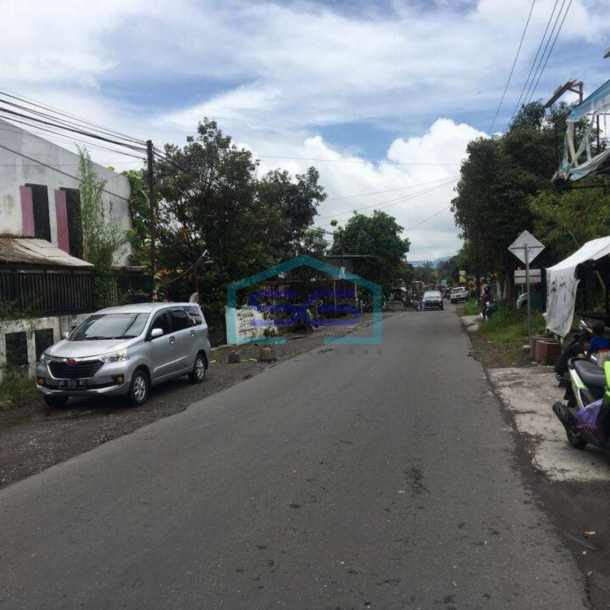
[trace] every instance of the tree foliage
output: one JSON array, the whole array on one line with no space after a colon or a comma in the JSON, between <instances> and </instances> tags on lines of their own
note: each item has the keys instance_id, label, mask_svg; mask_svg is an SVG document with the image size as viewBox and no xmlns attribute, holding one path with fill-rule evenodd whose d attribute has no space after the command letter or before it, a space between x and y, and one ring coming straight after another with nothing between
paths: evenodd
<instances>
[{"instance_id":1,"label":"tree foliage","mask_svg":"<svg viewBox=\"0 0 610 610\"><path fill-rule=\"evenodd\" d=\"M444 280L451 284L459 282L459 273L462 263L459 256L457 255L439 262L436 270L439 280Z\"/></svg>"},{"instance_id":2,"label":"tree foliage","mask_svg":"<svg viewBox=\"0 0 610 610\"><path fill-rule=\"evenodd\" d=\"M129 210L131 222L131 228L127 233L127 238L131 247L131 253L129 257L129 263L133 265L150 267L150 208L146 178L144 170L128 170L122 174L129 179L131 190L129 202Z\"/></svg>"},{"instance_id":3,"label":"tree foliage","mask_svg":"<svg viewBox=\"0 0 610 610\"><path fill-rule=\"evenodd\" d=\"M127 239L126 233L119 219L113 216L112 205L106 213L102 197L106 182L98 177L87 149L79 149L79 168L78 175L80 182L80 212L82 227L82 255L83 259L93 264L99 272L109 269L117 263Z\"/></svg>"},{"instance_id":4,"label":"tree foliage","mask_svg":"<svg viewBox=\"0 0 610 610\"><path fill-rule=\"evenodd\" d=\"M439 277L436 270L431 262L427 262L422 265L414 267L413 276L414 281L420 281L426 284L430 284L438 282Z\"/></svg>"},{"instance_id":5,"label":"tree foliage","mask_svg":"<svg viewBox=\"0 0 610 610\"><path fill-rule=\"evenodd\" d=\"M543 260L552 264L570 255L587 241L610 234L610 189L601 187L590 189L579 189L561 193L554 191L544 191L531 199L530 205L534 220L534 230L537 236L546 246Z\"/></svg>"},{"instance_id":6,"label":"tree foliage","mask_svg":"<svg viewBox=\"0 0 610 610\"><path fill-rule=\"evenodd\" d=\"M375 258L363 260L359 268L364 278L381 285L383 290L387 293L404 281L405 274L410 272L406 265L405 256L409 250L410 241L401 237L403 229L397 222L395 218L382 211L374 211L372 216L356 213L347 222L344 228L335 229L331 251L336 254L340 253L342 247L345 254L354 254L369 255Z\"/></svg>"},{"instance_id":7,"label":"tree foliage","mask_svg":"<svg viewBox=\"0 0 610 610\"><path fill-rule=\"evenodd\" d=\"M314 168L293 178L288 172L275 171L257 178L258 163L249 151L237 148L213 121L205 120L199 124L196 136L189 137L184 148L169 144L165 148L166 159L158 161L156 172L156 190L158 194L158 219L157 223L158 267L166 272L166 283L193 267L206 249L211 253L212 264L198 267L171 285L185 295L194 289L194 277L197 273L205 301L221 300L227 285L291 258L309 247L317 251L320 247L319 236L310 232L318 205L326 196L318 182L319 176Z\"/></svg>"}]
</instances>

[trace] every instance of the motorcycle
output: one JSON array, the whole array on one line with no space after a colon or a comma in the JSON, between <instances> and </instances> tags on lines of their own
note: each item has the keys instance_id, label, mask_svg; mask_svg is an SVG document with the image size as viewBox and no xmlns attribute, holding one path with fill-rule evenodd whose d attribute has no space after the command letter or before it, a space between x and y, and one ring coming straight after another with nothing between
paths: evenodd
<instances>
[{"instance_id":1,"label":"motorcycle","mask_svg":"<svg viewBox=\"0 0 610 610\"><path fill-rule=\"evenodd\" d=\"M495 312L497 308L497 304L494 302L490 301L486 301L483 306L483 310L482 315L485 320L489 319L491 315Z\"/></svg>"},{"instance_id":2,"label":"motorcycle","mask_svg":"<svg viewBox=\"0 0 610 610\"><path fill-rule=\"evenodd\" d=\"M570 383L564 396L568 404L558 401L552 407L554 412L564 427L568 441L573 448L582 450L589 444L599 448L605 452L606 458L610 462L610 362L604 363L604 369L592 362L578 358L571 358L568 363L568 369L570 377ZM585 418L586 411L592 409L597 414L593 425L587 425ZM601 405L594 405L597 401L601 401Z\"/></svg>"}]
</instances>

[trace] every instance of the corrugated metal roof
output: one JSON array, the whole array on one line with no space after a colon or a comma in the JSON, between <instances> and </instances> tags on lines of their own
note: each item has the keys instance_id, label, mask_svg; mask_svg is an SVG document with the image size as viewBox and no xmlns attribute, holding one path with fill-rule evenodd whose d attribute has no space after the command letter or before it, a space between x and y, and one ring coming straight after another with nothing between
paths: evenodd
<instances>
[{"instance_id":1,"label":"corrugated metal roof","mask_svg":"<svg viewBox=\"0 0 610 610\"><path fill-rule=\"evenodd\" d=\"M54 266L90 268L94 265L75 257L71 256L48 241L43 239L31 238L7 237L0 237L0 264L5 263L44 266Z\"/></svg>"}]
</instances>

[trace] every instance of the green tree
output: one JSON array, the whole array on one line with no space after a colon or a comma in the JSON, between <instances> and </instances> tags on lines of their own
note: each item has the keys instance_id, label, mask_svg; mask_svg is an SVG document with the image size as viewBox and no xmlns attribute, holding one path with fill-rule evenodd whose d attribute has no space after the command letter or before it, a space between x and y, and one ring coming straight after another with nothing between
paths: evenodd
<instances>
[{"instance_id":1,"label":"green tree","mask_svg":"<svg viewBox=\"0 0 610 610\"><path fill-rule=\"evenodd\" d=\"M459 282L460 260L457 255L439 262L436 269L439 280L444 280L451 284Z\"/></svg>"},{"instance_id":2,"label":"green tree","mask_svg":"<svg viewBox=\"0 0 610 610\"><path fill-rule=\"evenodd\" d=\"M286 172L271 172L261 179L257 177L258 162L249 151L238 149L214 122L206 119L199 124L196 136L187 138L187 144L182 148L172 145L165 146L166 159L157 164L156 179L159 198L157 232L159 268L167 272L166 282L175 279L188 270L193 269L171 285L184 296L194 289L196 273L204 301L223 301L227 284L251 275L292 257L295 252L316 239L307 233L315 216L318 203L326 197L318 182L318 173L312 169L294 179ZM213 260L211 265L197 267L196 262L207 248Z\"/></svg>"},{"instance_id":3,"label":"green tree","mask_svg":"<svg viewBox=\"0 0 610 610\"><path fill-rule=\"evenodd\" d=\"M127 238L131 247L131 253L129 257L129 263L132 265L150 267L150 208L146 175L145 170L140 170L128 170L122 174L129 179L131 190L129 201L129 210L131 222L131 228L127 233Z\"/></svg>"},{"instance_id":4,"label":"green tree","mask_svg":"<svg viewBox=\"0 0 610 610\"><path fill-rule=\"evenodd\" d=\"M279 260L287 260L303 252L304 240L313 238L313 234L306 235L316 216L318 204L326 199L326 195L322 187L319 183L319 172L313 166L304 174L298 175L294 178L286 171L276 170L268 172L257 184L257 199L260 206L269 206L279 212L282 230L277 233L275 243L271 242L267 245L276 249L275 254Z\"/></svg>"},{"instance_id":5,"label":"green tree","mask_svg":"<svg viewBox=\"0 0 610 610\"><path fill-rule=\"evenodd\" d=\"M601 186L599 188L576 190L561 193L553 190L546 190L531 198L530 205L534 220L534 229L537 236L546 246L541 256L541 263L553 264L573 253L587 241L610 234L610 189ZM589 179L591 185L600 179Z\"/></svg>"},{"instance_id":6,"label":"green tree","mask_svg":"<svg viewBox=\"0 0 610 610\"><path fill-rule=\"evenodd\" d=\"M457 225L461 228L471 272L477 276L493 272L506 273L507 277L518 262L506 249L523 230L533 230L533 216L529 204L530 198L542 189L548 188L556 167L557 152L553 120L562 118L563 106L548 120L544 115L544 110L538 101L523 107L506 134L500 137L478 139L469 144L467 150L468 156L461 169L461 178L457 188L457 197L451 202Z\"/></svg>"},{"instance_id":7,"label":"green tree","mask_svg":"<svg viewBox=\"0 0 610 610\"><path fill-rule=\"evenodd\" d=\"M426 284L436 283L438 279L438 275L431 262L427 262L423 265L414 267L413 278L414 280L423 282Z\"/></svg>"},{"instance_id":8,"label":"green tree","mask_svg":"<svg viewBox=\"0 0 610 610\"><path fill-rule=\"evenodd\" d=\"M405 256L409 250L410 244L409 240L402 237L403 228L397 223L395 218L382 211L374 211L372 216L356 213L347 222L344 228L335 230L331 252L338 255L343 247L344 254L354 254L369 255L375 258L364 259L359 269L360 275L369 280L381 285L386 294L401 283L406 271L404 266L406 262Z\"/></svg>"},{"instance_id":9,"label":"green tree","mask_svg":"<svg viewBox=\"0 0 610 610\"><path fill-rule=\"evenodd\" d=\"M123 228L119 219L113 216L111 204L107 214L102 198L106 182L98 177L87 149L79 149L79 168L81 217L82 229L82 245L83 259L95 265L97 271L109 270L119 259L127 240L126 232Z\"/></svg>"}]
</instances>

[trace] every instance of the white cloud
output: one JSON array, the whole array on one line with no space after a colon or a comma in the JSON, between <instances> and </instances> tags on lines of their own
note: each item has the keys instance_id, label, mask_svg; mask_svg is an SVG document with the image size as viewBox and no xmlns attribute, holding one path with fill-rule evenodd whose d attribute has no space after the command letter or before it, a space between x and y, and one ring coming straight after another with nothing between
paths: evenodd
<instances>
[{"instance_id":1,"label":"white cloud","mask_svg":"<svg viewBox=\"0 0 610 610\"><path fill-rule=\"evenodd\" d=\"M328 3L299 0L283 2L268 0L113 0L93 3L88 0L0 0L0 14L5 25L0 44L3 86L144 139L182 143L204 115L218 120L224 131L259 154L357 161L358 125L372 127L388 137L387 161L405 163L460 163L468 140L482 134L467 123L487 126L499 100L532 0L437 1L393 0L389 11L374 3ZM403 186L429 183L457 174L459 166L379 165L335 162L317 164L331 199L321 207L322 217L359 207L387 202L427 186L395 191ZM538 92L549 91L569 77L577 74L590 87L600 83L602 68L601 52L610 32L606 0L574 0L555 53ZM505 127L507 110L514 106L555 0L538 0L503 113L496 126ZM458 247L450 212L413 230L413 252L445 252ZM447 205L453 193L448 187L387 207L407 228ZM351 148L339 148L319 137L325 126L351 125ZM300 172L308 165L307 161L263 159L264 167L280 166ZM170 92L191 80L200 93L184 102ZM149 95L156 89L162 101L139 101L139 93L144 87ZM391 192L357 198L334 199L378 190ZM591 61L583 64L583 53L566 53L585 48L592 52ZM116 155L98 152L95 157L103 162L112 161ZM129 91L129 103L112 92L117 90Z\"/></svg>"}]
</instances>

